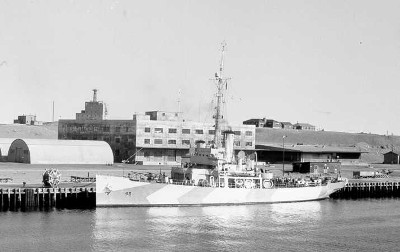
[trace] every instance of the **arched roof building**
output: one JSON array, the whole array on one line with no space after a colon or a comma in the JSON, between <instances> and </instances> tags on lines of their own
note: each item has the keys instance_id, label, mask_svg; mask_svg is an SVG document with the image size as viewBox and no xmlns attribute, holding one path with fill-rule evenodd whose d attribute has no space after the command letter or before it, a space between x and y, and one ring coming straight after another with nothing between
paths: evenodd
<instances>
[{"instance_id":1,"label":"arched roof building","mask_svg":"<svg viewBox=\"0 0 400 252\"><path fill-rule=\"evenodd\" d=\"M8 152L12 142L16 139L12 138L0 138L0 161L7 161L7 158Z\"/></svg>"},{"instance_id":2,"label":"arched roof building","mask_svg":"<svg viewBox=\"0 0 400 252\"><path fill-rule=\"evenodd\" d=\"M15 162L35 164L112 164L114 159L112 151L108 143L103 141L75 140L38 139L15 139L12 143L9 149L8 156L8 162Z\"/></svg>"}]
</instances>

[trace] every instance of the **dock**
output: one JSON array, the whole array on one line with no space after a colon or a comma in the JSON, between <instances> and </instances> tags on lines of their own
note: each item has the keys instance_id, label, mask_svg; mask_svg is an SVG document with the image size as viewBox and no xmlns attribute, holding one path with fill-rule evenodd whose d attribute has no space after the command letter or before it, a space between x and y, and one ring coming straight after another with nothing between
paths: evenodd
<instances>
[{"instance_id":1,"label":"dock","mask_svg":"<svg viewBox=\"0 0 400 252\"><path fill-rule=\"evenodd\" d=\"M349 199L370 198L387 198L400 197L400 181L361 181L359 182L355 181L351 181L342 189L332 194L330 197L334 199Z\"/></svg>"},{"instance_id":2,"label":"dock","mask_svg":"<svg viewBox=\"0 0 400 252\"><path fill-rule=\"evenodd\" d=\"M0 209L3 211L20 211L43 210L56 208L57 209L91 209L96 207L96 196L95 187L70 187L68 188L0 188Z\"/></svg>"}]
</instances>

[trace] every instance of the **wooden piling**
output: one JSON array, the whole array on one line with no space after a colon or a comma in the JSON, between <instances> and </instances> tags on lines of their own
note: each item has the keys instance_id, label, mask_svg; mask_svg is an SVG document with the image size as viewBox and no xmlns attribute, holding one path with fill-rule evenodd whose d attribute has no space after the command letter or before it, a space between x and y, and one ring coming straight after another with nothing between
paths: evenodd
<instances>
[{"instance_id":1,"label":"wooden piling","mask_svg":"<svg viewBox=\"0 0 400 252\"><path fill-rule=\"evenodd\" d=\"M331 198L339 199L343 199L372 198L385 198L400 197L400 182L396 181L397 182L387 182L389 181L381 182L376 181L374 182L362 182L360 183L356 182L352 182L348 183L345 187L331 195Z\"/></svg>"},{"instance_id":2,"label":"wooden piling","mask_svg":"<svg viewBox=\"0 0 400 252\"><path fill-rule=\"evenodd\" d=\"M0 192L1 197L0 202L0 209L3 210L4 206L3 201L4 195L3 194L3 190L1 187Z\"/></svg>"}]
</instances>

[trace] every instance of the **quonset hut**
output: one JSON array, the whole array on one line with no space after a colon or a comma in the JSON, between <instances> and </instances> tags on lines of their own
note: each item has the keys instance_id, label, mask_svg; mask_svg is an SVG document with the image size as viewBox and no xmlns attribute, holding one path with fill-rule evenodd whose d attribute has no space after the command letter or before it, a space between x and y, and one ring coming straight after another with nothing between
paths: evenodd
<instances>
[{"instance_id":1,"label":"quonset hut","mask_svg":"<svg viewBox=\"0 0 400 252\"><path fill-rule=\"evenodd\" d=\"M0 162L3 162L7 161L7 157L11 143L16 139L12 138L0 138Z\"/></svg>"},{"instance_id":2,"label":"quonset hut","mask_svg":"<svg viewBox=\"0 0 400 252\"><path fill-rule=\"evenodd\" d=\"M8 162L14 162L36 164L109 164L113 164L113 153L108 143L103 141L71 140L41 139L15 139L12 143L9 149L8 156Z\"/></svg>"}]
</instances>

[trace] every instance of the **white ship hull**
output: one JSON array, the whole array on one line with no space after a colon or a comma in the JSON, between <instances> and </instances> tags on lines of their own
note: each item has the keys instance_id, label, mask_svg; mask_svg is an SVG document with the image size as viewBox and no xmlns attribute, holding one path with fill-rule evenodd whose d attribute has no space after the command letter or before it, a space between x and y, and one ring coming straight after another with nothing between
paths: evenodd
<instances>
[{"instance_id":1,"label":"white ship hull","mask_svg":"<svg viewBox=\"0 0 400 252\"><path fill-rule=\"evenodd\" d=\"M218 205L241 204L274 203L293 202L319 200L327 198L334 192L344 187L346 182L327 183L327 185L317 186L286 188L256 189L234 188L205 187L147 182L132 181L127 178L121 177L96 175L96 206L102 207L113 206L173 206L196 205Z\"/></svg>"}]
</instances>

